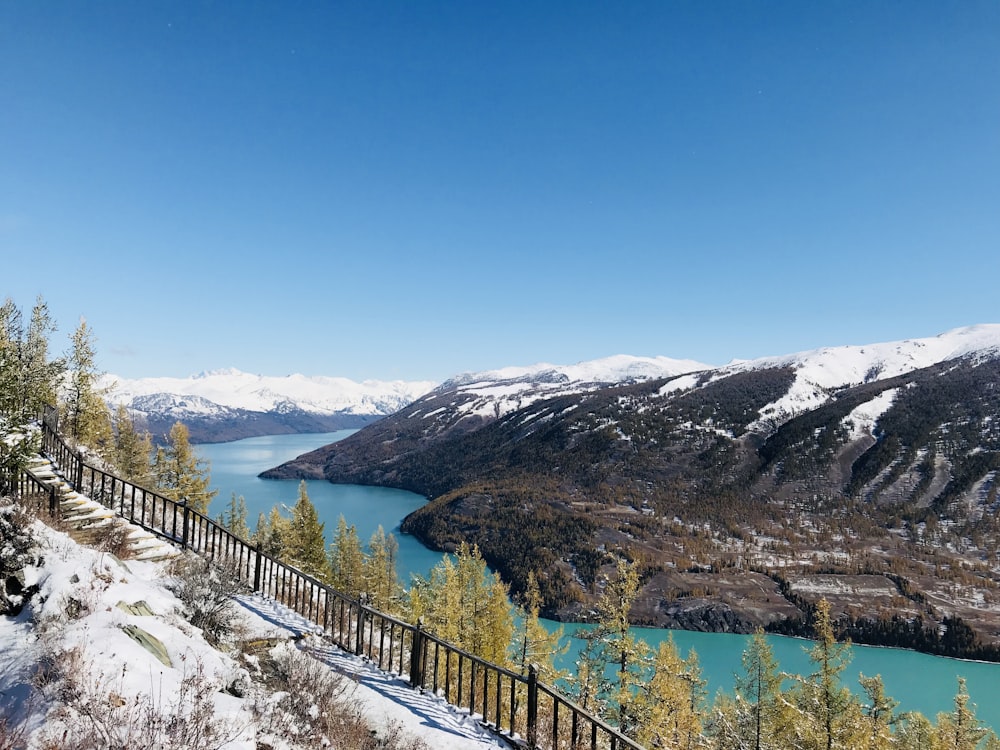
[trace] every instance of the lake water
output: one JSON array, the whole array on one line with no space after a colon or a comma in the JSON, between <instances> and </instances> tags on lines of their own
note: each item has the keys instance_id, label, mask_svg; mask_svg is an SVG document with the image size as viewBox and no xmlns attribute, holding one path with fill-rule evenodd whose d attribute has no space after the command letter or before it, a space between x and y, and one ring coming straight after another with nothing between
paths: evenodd
<instances>
[{"instance_id":1,"label":"lake water","mask_svg":"<svg viewBox=\"0 0 1000 750\"><path fill-rule=\"evenodd\" d=\"M845 681L855 687L859 673L882 676L888 694L901 703L898 710L917 710L932 718L939 712L951 710L959 676L965 677L980 720L1000 731L1000 665L952 660L902 650L854 646L853 659L845 673ZM210 507L213 514L220 513L234 492L244 497L249 511L248 522L252 530L259 513L268 513L277 502L292 507L298 498L298 481L262 480L256 474L311 450L343 438L355 431L346 430L332 433L257 437L228 443L197 445L197 453L211 463L212 487L220 491ZM398 569L402 581L408 581L412 573L424 575L441 559L441 554L427 549L412 536L400 534L399 522L411 511L427 502L424 497L400 490L354 485L337 485L321 480L307 481L308 493L330 538L340 515L357 528L360 539L365 543L379 526L395 535L399 543ZM707 682L710 696L719 690L731 690L748 636L641 628L635 630L654 648L671 633L683 656L694 647ZM807 675L812 669L805 652L811 643L801 640L775 636L769 639L783 671ZM563 667L571 665L581 640L570 638L573 648L563 659ZM567 636L583 626L565 625Z\"/></svg>"}]
</instances>

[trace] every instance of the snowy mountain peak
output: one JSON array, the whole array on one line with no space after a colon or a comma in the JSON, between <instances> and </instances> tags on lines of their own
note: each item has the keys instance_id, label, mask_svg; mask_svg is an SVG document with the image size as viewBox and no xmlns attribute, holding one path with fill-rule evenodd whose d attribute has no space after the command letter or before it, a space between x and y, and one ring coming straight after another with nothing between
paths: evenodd
<instances>
[{"instance_id":1,"label":"snowy mountain peak","mask_svg":"<svg viewBox=\"0 0 1000 750\"><path fill-rule=\"evenodd\" d=\"M527 366L514 366L485 371L463 373L442 384L442 389L475 383L521 382L528 383L593 383L608 384L669 377L688 372L711 369L713 366L691 360L679 360L666 357L641 357L621 354L569 365L557 365L543 363Z\"/></svg>"},{"instance_id":2,"label":"snowy mountain peak","mask_svg":"<svg viewBox=\"0 0 1000 750\"><path fill-rule=\"evenodd\" d=\"M322 432L359 427L375 419L399 410L437 384L427 381L367 381L360 383L344 378L306 376L297 374L281 377L254 375L230 368L203 372L188 378L147 378L131 380L106 376L104 385L114 384L109 401L127 407L156 437L167 433L174 421L182 421L188 426L193 442L211 442L258 435L297 432Z\"/></svg>"},{"instance_id":3,"label":"snowy mountain peak","mask_svg":"<svg viewBox=\"0 0 1000 750\"><path fill-rule=\"evenodd\" d=\"M188 378L155 378L129 379L109 378L117 383L111 397L113 402L130 406L136 398L158 394L169 394L177 396L197 396L224 407L259 412L270 412L278 405L293 404L303 411L325 415L344 413L366 414L378 416L400 408L434 387L436 383L428 381L367 381L360 383L344 378L309 377L298 374L280 377L247 374L235 368L203 372Z\"/></svg>"}]
</instances>

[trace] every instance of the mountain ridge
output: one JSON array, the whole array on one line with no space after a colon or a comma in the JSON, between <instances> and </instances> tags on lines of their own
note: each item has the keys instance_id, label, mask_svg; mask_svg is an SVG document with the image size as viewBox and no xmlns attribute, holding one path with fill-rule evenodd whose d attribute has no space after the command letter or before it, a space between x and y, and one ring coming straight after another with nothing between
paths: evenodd
<instances>
[{"instance_id":1,"label":"mountain ridge","mask_svg":"<svg viewBox=\"0 0 1000 750\"><path fill-rule=\"evenodd\" d=\"M959 618L986 644L1000 641L1000 530L995 523L1000 446L1000 324L952 330L933 338L821 349L685 372L682 366L612 382L573 381L557 369L505 370L453 379L343 441L309 453L263 474L399 487L427 495L432 501L406 518L402 528L433 547L447 550L462 541L478 543L488 561L519 591L532 571L538 576L549 617L586 620L613 551L642 562L644 586L636 612L637 624L751 630L755 627L788 628L806 620L820 586L814 576L837 574L843 591L832 597L842 624L857 641L872 642L871 618L905 613L905 629L919 621L939 629ZM863 586L861 574L885 578L881 600L845 593Z\"/></svg>"},{"instance_id":2,"label":"mountain ridge","mask_svg":"<svg viewBox=\"0 0 1000 750\"><path fill-rule=\"evenodd\" d=\"M111 389L109 399L112 406L124 405L140 425L149 430L155 439L162 439L176 421L184 422L194 443L226 441L261 435L335 431L360 427L394 412L436 385L433 381L385 381L367 380L360 383L346 378L295 374L280 377L248 374L234 368L202 372L187 378L162 377L127 379L105 376L101 385Z\"/></svg>"}]
</instances>

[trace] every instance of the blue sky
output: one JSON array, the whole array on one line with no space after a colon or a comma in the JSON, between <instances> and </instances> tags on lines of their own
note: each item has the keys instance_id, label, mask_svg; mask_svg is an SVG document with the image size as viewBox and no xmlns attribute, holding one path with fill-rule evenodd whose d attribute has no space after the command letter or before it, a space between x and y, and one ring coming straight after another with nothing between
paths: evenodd
<instances>
[{"instance_id":1,"label":"blue sky","mask_svg":"<svg viewBox=\"0 0 1000 750\"><path fill-rule=\"evenodd\" d=\"M996 305L1000 264L1000 3L994 2L441 2L0 2L0 292L27 310L41 293L66 337L83 315L95 332L101 368L123 377L182 376L227 366L262 374L340 375L357 379L443 379L459 372L543 361L565 364L621 353L697 359L711 364L820 347L929 336L963 325L1000 321Z\"/></svg>"}]
</instances>

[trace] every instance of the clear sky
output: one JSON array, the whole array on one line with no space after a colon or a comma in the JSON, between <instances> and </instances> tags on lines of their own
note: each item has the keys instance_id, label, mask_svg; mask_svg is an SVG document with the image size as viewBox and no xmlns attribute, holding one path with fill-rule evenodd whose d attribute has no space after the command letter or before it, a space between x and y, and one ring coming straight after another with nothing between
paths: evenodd
<instances>
[{"instance_id":1,"label":"clear sky","mask_svg":"<svg viewBox=\"0 0 1000 750\"><path fill-rule=\"evenodd\" d=\"M0 292L27 311L41 293L59 325L58 349L83 315L95 332L101 369L123 377L180 376L228 366L255 373L442 380L459 372L541 362L565 364L621 353L697 359L711 364L820 347L929 336L961 326L1000 320L1000 2L843 1L537 2L243 2L36 2L0 0Z\"/></svg>"}]
</instances>

